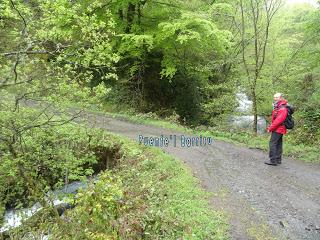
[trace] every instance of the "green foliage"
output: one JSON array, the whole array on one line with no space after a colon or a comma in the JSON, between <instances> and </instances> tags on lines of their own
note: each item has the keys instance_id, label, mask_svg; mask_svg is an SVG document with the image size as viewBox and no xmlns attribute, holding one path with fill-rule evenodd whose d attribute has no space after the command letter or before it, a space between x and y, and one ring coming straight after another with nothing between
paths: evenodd
<instances>
[{"instance_id":1,"label":"green foliage","mask_svg":"<svg viewBox=\"0 0 320 240\"><path fill-rule=\"evenodd\" d=\"M57 55L52 57L52 61L56 61L60 65L74 69L73 77L78 78L87 84L91 83L90 86L94 86L96 82L106 81L117 77L115 73L114 64L120 60L119 55L114 52L111 44L112 38L115 34L115 24L111 12L105 8L103 1L92 1L94 2L81 1L76 4L63 0L58 1L43 1L40 9L44 12L42 19L43 27L36 32L40 40L51 41L51 46L64 49Z\"/></svg>"},{"instance_id":2,"label":"green foliage","mask_svg":"<svg viewBox=\"0 0 320 240\"><path fill-rule=\"evenodd\" d=\"M206 51L211 50L212 57L215 55L223 54L228 47L230 35L228 32L220 31L213 23L194 14L183 14L180 19L176 19L175 21L165 22L159 23L160 31L156 38L159 43L164 50L164 59L162 63L163 69L160 74L164 77L172 78L175 74L178 66L182 67L182 70L186 76L199 71L208 71L204 66L200 66L204 63L204 58L206 54ZM201 61L197 62L200 65L195 65L194 59L198 59ZM211 73L207 72L206 75Z\"/></svg>"},{"instance_id":3,"label":"green foliage","mask_svg":"<svg viewBox=\"0 0 320 240\"><path fill-rule=\"evenodd\" d=\"M89 239L174 239L180 238L185 239L226 239L225 231L226 227L221 214L208 209L207 199L208 195L202 191L186 169L174 159L164 154L159 150L150 150L144 147L137 147L136 144L127 143L122 145L121 151L122 155L119 166L113 171L100 174L98 182L77 195L77 204L75 209L67 212L64 220L53 227L53 234L55 238L74 239L74 238Z\"/></svg>"},{"instance_id":4,"label":"green foliage","mask_svg":"<svg viewBox=\"0 0 320 240\"><path fill-rule=\"evenodd\" d=\"M197 0L186 1L174 0L151 1L139 0L106 1L30 0L2 0L0 6L0 166L0 217L6 207L26 205L43 199L45 193L60 186L65 182L82 179L101 167L101 162L115 151L114 141L104 133L68 123L68 118L61 112L71 101L76 102L78 106L101 105L104 101L133 108L141 113L136 117L136 121L144 122L144 118L165 118L175 123L174 127L183 128L178 123L193 125L205 125L220 129L236 106L235 99L236 84L241 85L247 94L252 97L252 88L257 94L256 99L258 114L268 116L271 112L272 95L276 92L284 92L286 97L297 109L295 116L297 126L288 137L287 154L315 162L319 156L314 146L320 144L319 32L319 10L306 5L287 9L275 14L270 30L264 65L254 84L250 80L255 74L254 42L252 38L253 26L249 15L245 14L244 50L242 48L239 2L224 0L215 1ZM78 234L85 239L110 239L114 238L149 239L163 238L172 239L223 239L225 227L217 213L208 212L204 194L199 190L190 175L172 159L161 154L132 146L122 149L121 163L116 170L103 173L99 182L78 196L76 210L68 212L68 218L54 224L54 233L57 239ZM243 143L255 147L266 148L268 139L264 136L252 138L249 133L222 133L211 129L219 138ZM19 101L28 98L42 102L37 106L45 110L22 108ZM265 10L262 3L257 23L259 27L265 27ZM260 54L267 33L260 31L257 36ZM244 72L242 54L246 57L250 73ZM253 1L244 0L245 12ZM194 212L198 212L199 216L193 217ZM60 117L54 116L57 112L61 113Z\"/></svg>"},{"instance_id":5,"label":"green foliage","mask_svg":"<svg viewBox=\"0 0 320 240\"><path fill-rule=\"evenodd\" d=\"M180 121L194 122L203 117L199 104L213 102L214 99L200 98L200 91L208 84L216 84L208 81L217 69L216 65L223 64L219 62L231 46L230 41L231 35L228 31L220 30L207 16L202 10L193 11L197 8L202 9L205 5L203 1L184 4L178 1L158 3L151 2L147 4L138 1L132 3L136 10L130 33L126 32L118 35L122 38L115 40L115 46L122 58L119 65L119 75L122 80L113 88L118 93L114 95L117 102L123 100L141 111L160 111L165 108L180 115ZM117 24L123 23L124 19L118 19ZM127 71L121 66L130 66ZM161 4L167 5L169 8L162 8ZM130 12L122 12L127 14L127 19ZM129 11L131 4L127 5ZM122 3L121 8L126 8Z\"/></svg>"},{"instance_id":6,"label":"green foliage","mask_svg":"<svg viewBox=\"0 0 320 240\"><path fill-rule=\"evenodd\" d=\"M0 112L0 128L1 132L0 145L0 172L1 176L0 183L0 201L2 206L18 207L32 203L42 198L49 189L56 189L64 184L93 174L101 160L96 148L100 147L108 149L111 145L108 139L104 133L93 130L88 130L75 124L67 123L67 118L49 117L47 112L32 109L24 108L14 112L3 109Z\"/></svg>"},{"instance_id":7,"label":"green foliage","mask_svg":"<svg viewBox=\"0 0 320 240\"><path fill-rule=\"evenodd\" d=\"M296 131L299 141L308 141L307 134L313 134L310 142L318 139L318 133L312 129L318 127L317 120L312 120L313 112L318 102L319 88L316 83L319 77L319 26L319 10L307 5L299 5L281 9L274 15L270 29L264 65L255 85L250 80L254 74L254 58L250 57L254 52L252 37L253 31L253 23L250 19L250 14L245 14L244 51L250 71L249 77L242 68L241 30L236 22L240 22L241 18L238 2L226 0L210 2L204 0L183 2L179 1L163 1L159 2L138 0L111 1L107 2L100 0L71 2L66 0L50 1L15 1L3 0L0 10L1 39L0 52L22 51L6 56L0 54L0 67L1 81L10 84L18 80L18 84L8 90L19 96L25 96L40 99L46 96L46 100L61 105L71 100L84 105L95 103L100 104L104 101L125 105L143 113L153 112L165 117L176 114L176 120L191 125L205 124L215 126L225 121L235 108L235 84L241 85L249 97L253 99L252 92L254 86L256 94L257 115L270 116L272 95L276 92L284 92L291 103L300 107L296 115L299 123ZM266 13L262 3L258 23L258 27L264 28ZM250 7L251 1L242 1L245 10ZM313 83L307 83L303 80L312 74ZM261 31L258 35L259 41L264 39L265 34ZM26 50L39 53L25 54ZM302 93L299 89L310 89ZM310 97L302 100L306 94Z\"/></svg>"},{"instance_id":8,"label":"green foliage","mask_svg":"<svg viewBox=\"0 0 320 240\"><path fill-rule=\"evenodd\" d=\"M274 39L274 49L277 55L274 55L272 62L275 62L277 67L272 71L274 76L272 87L278 91L285 93L285 96L296 109L295 118L297 123L295 129L292 133L295 136L291 139L297 144L304 144L315 145L319 144L320 139L319 128L319 103L320 85L318 84L320 76L319 61L320 57L319 52L319 40L320 36L318 30L316 22L319 17L319 10L307 5L298 5L290 8L284 14L278 16L276 21L278 25L274 31L277 33L277 38ZM270 91L269 100L272 93Z\"/></svg>"},{"instance_id":9,"label":"green foliage","mask_svg":"<svg viewBox=\"0 0 320 240\"><path fill-rule=\"evenodd\" d=\"M70 212L66 217L71 220L69 227L67 228L64 226L57 224L53 228L53 238L74 239L74 238L83 239L114 239L118 237L117 230L118 228L117 223L119 218L119 214L125 206L123 206L123 198L124 192L123 185L120 178L108 172L99 175L99 181L94 184L90 185L88 189L77 194L77 198L75 203L77 206L74 211Z\"/></svg>"},{"instance_id":10,"label":"green foliage","mask_svg":"<svg viewBox=\"0 0 320 240\"><path fill-rule=\"evenodd\" d=\"M15 54L9 56L9 61L2 65L1 73L9 79L16 78L21 81L32 79L32 86L19 85L22 93L27 89L31 92L30 96L42 97L46 96L51 101L65 102L67 97L77 102L87 101L94 96L95 87L103 82L111 90L108 99L115 102L124 102L143 112L156 111L166 108L172 113L176 112L180 117L180 121L192 123L207 121L212 112L199 105L209 105L218 99L210 98L212 91L204 97L200 95L213 85L228 83L229 79L225 78L225 74L218 74L222 67L228 72L231 68L224 68L226 63L224 59L232 46L230 32L219 28L209 16L211 10L207 8L207 1L193 1L186 3L180 1L148 2L139 0L135 1L115 1L105 2L100 0L71 2L65 0L51 1L44 0L27 3L16 1L16 10L9 1L5 1L2 10L4 29L10 29L5 39L8 43L2 51L10 51L18 46L27 46L19 56L17 75L13 75L10 66L15 65ZM223 113L230 112L230 108L222 105ZM24 51L39 52L39 54L25 54ZM22 22L28 31L21 32ZM19 25L21 29L11 28L11 25ZM56 94L49 94L49 90L56 90ZM220 9L228 6L219 4ZM210 81L214 75L217 81ZM213 93L221 98L223 94ZM215 111L215 116L220 112ZM231 94L227 97L231 100Z\"/></svg>"},{"instance_id":11,"label":"green foliage","mask_svg":"<svg viewBox=\"0 0 320 240\"><path fill-rule=\"evenodd\" d=\"M227 239L226 233L227 227L224 216L219 212L213 211L208 204L209 194L203 191L188 169L175 159L165 154L160 150L139 146L135 143L114 136L110 136L104 132L91 131L91 147L103 146L118 151L120 158L114 169L101 172L98 177L98 181L90 182L87 188L79 192L74 199L75 208L65 212L64 217L60 218L53 213L52 208L44 208L42 212L26 222L22 228L9 233L11 237L19 238L29 232L40 237L43 232L50 232L50 237L57 239L179 239ZM77 151L85 149L84 136L77 135L82 141L75 144L80 145Z\"/></svg>"}]
</instances>

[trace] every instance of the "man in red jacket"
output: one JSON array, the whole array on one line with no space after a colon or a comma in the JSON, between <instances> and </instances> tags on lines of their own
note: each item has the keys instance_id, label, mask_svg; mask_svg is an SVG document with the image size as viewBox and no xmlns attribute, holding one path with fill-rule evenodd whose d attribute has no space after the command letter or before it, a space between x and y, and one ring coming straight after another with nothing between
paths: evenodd
<instances>
[{"instance_id":1,"label":"man in red jacket","mask_svg":"<svg viewBox=\"0 0 320 240\"><path fill-rule=\"evenodd\" d=\"M286 128L283 124L287 116L288 112L287 107L286 109L287 101L283 98L281 93L276 93L274 96L274 101L272 115L272 122L270 126L268 127L267 132L271 132L271 136L269 144L269 158L270 160L265 162L265 164L272 165L277 166L275 165L281 164L282 152L282 141L283 135L287 133L287 129Z\"/></svg>"}]
</instances>

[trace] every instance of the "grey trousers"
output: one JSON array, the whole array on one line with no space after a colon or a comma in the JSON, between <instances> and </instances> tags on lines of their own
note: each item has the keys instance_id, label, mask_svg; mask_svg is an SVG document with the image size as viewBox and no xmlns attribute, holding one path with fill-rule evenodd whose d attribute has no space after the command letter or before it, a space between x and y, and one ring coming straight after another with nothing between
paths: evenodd
<instances>
[{"instance_id":1,"label":"grey trousers","mask_svg":"<svg viewBox=\"0 0 320 240\"><path fill-rule=\"evenodd\" d=\"M272 132L269 144L269 157L271 162L281 161L282 157L283 146L282 142L283 134L278 133L274 132Z\"/></svg>"}]
</instances>

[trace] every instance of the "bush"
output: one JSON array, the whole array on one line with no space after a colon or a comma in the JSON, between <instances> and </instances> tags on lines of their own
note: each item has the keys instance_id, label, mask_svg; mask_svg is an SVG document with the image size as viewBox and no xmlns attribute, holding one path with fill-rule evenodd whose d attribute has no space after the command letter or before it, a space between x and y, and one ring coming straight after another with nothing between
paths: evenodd
<instances>
[{"instance_id":1,"label":"bush","mask_svg":"<svg viewBox=\"0 0 320 240\"><path fill-rule=\"evenodd\" d=\"M41 116L35 120L35 116L39 116L39 110L21 109L19 113L11 111L0 111L0 121L2 136L0 143L0 176L0 205L5 206L8 208L26 206L35 202L42 198L49 189L55 189L69 182L85 178L87 176L91 175L105 165L101 163L108 156L101 155L101 148L106 152L113 148L106 133L98 130L87 129L75 123L68 123L61 125L65 120L58 118L51 120L51 124L55 121L60 124L51 126L50 123L45 124L47 119Z\"/></svg>"},{"instance_id":2,"label":"bush","mask_svg":"<svg viewBox=\"0 0 320 240\"><path fill-rule=\"evenodd\" d=\"M225 234L227 226L221 213L212 211L208 204L208 194L201 190L198 184L189 172L176 160L158 150L150 150L145 147L137 147L136 144L125 142L120 150L122 156L117 167L100 174L98 183L89 185L89 188L77 195L76 208L67 212L63 220L54 224L51 231L54 239L227 239Z\"/></svg>"}]
</instances>

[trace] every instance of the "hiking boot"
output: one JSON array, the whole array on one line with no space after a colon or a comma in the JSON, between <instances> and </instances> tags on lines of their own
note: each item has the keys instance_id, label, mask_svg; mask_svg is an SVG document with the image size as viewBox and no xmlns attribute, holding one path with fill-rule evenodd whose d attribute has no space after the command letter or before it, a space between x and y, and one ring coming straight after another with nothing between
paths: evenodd
<instances>
[{"instance_id":1,"label":"hiking boot","mask_svg":"<svg viewBox=\"0 0 320 240\"><path fill-rule=\"evenodd\" d=\"M268 165L270 165L277 166L277 162L269 160L264 162L264 163Z\"/></svg>"},{"instance_id":2,"label":"hiking boot","mask_svg":"<svg viewBox=\"0 0 320 240\"><path fill-rule=\"evenodd\" d=\"M276 162L277 164L281 164L282 163L281 159L277 159Z\"/></svg>"}]
</instances>

